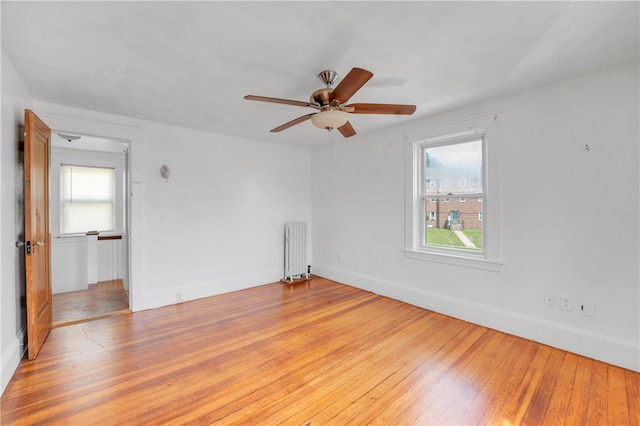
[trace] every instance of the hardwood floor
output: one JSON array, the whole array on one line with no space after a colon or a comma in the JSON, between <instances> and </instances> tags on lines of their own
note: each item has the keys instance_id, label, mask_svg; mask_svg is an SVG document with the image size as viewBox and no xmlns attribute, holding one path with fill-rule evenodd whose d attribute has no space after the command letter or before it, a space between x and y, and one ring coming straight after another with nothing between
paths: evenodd
<instances>
[{"instance_id":1,"label":"hardwood floor","mask_svg":"<svg viewBox=\"0 0 640 426\"><path fill-rule=\"evenodd\" d=\"M172 306L53 329L37 360L22 362L2 397L2 424L96 424L100 425L219 424L301 425L348 424L572 424L615 425L640 424L640 374L455 319L324 279L315 277L305 284L291 285L276 283Z\"/></svg>"},{"instance_id":2,"label":"hardwood floor","mask_svg":"<svg viewBox=\"0 0 640 426\"><path fill-rule=\"evenodd\" d=\"M52 301L52 308L53 327L65 326L71 324L91 320L98 318L125 313L129 313L128 295L124 288L122 280L117 280L105 281L89 285L89 289L63 293L54 294Z\"/></svg>"}]
</instances>

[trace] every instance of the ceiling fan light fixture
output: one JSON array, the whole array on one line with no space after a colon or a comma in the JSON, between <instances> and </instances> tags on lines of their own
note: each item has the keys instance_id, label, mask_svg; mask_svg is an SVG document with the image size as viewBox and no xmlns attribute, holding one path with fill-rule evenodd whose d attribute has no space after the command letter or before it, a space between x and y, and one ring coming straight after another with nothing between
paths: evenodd
<instances>
[{"instance_id":1,"label":"ceiling fan light fixture","mask_svg":"<svg viewBox=\"0 0 640 426\"><path fill-rule=\"evenodd\" d=\"M348 120L348 115L346 112L334 109L328 109L317 113L311 116L312 124L316 127L329 130L338 128L344 125Z\"/></svg>"}]
</instances>

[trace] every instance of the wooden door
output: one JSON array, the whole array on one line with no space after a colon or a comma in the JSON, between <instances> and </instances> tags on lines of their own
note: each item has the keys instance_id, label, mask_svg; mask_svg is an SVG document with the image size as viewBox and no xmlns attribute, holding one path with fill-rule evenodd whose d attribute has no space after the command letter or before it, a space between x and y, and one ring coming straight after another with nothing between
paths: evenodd
<instances>
[{"instance_id":1,"label":"wooden door","mask_svg":"<svg viewBox=\"0 0 640 426\"><path fill-rule=\"evenodd\" d=\"M52 323L52 292L50 282L50 244L49 221L49 146L51 131L31 110L25 110L24 173L25 240L26 291L27 321L28 359L35 359L51 329Z\"/></svg>"}]
</instances>

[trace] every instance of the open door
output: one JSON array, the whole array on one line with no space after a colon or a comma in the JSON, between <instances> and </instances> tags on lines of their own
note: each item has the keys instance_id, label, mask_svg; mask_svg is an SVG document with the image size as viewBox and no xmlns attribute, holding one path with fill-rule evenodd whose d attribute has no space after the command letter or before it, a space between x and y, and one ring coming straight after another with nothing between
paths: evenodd
<instances>
[{"instance_id":1,"label":"open door","mask_svg":"<svg viewBox=\"0 0 640 426\"><path fill-rule=\"evenodd\" d=\"M28 356L30 360L35 359L51 329L52 323L52 292L50 282L50 242L49 219L49 147L51 132L47 125L30 110L25 110L24 167L25 244L26 289Z\"/></svg>"}]
</instances>

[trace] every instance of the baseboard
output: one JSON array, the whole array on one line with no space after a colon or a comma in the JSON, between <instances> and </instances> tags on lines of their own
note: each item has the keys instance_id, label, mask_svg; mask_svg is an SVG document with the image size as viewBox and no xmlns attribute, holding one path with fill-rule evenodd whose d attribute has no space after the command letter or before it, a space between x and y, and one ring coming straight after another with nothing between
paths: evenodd
<instances>
[{"instance_id":1,"label":"baseboard","mask_svg":"<svg viewBox=\"0 0 640 426\"><path fill-rule=\"evenodd\" d=\"M331 267L313 264L315 274L339 282L350 285L466 321L514 335L638 372L640 372L640 344L636 342L586 330L547 320L500 309L396 283L361 274L346 271Z\"/></svg>"},{"instance_id":2,"label":"baseboard","mask_svg":"<svg viewBox=\"0 0 640 426\"><path fill-rule=\"evenodd\" d=\"M16 370L26 350L26 347L23 342L26 332L26 328L23 327L15 337L11 341L8 347L2 352L1 379L1 390L0 394L3 393Z\"/></svg>"},{"instance_id":3,"label":"baseboard","mask_svg":"<svg viewBox=\"0 0 640 426\"><path fill-rule=\"evenodd\" d=\"M176 304L177 293L181 293L184 302L213 296L265 284L266 283L278 282L282 277L282 269L266 271L253 274L233 276L215 279L209 279L197 282L185 283L179 288L167 289L161 292L147 293L142 295L143 303L132 310L136 311L150 309Z\"/></svg>"}]
</instances>

